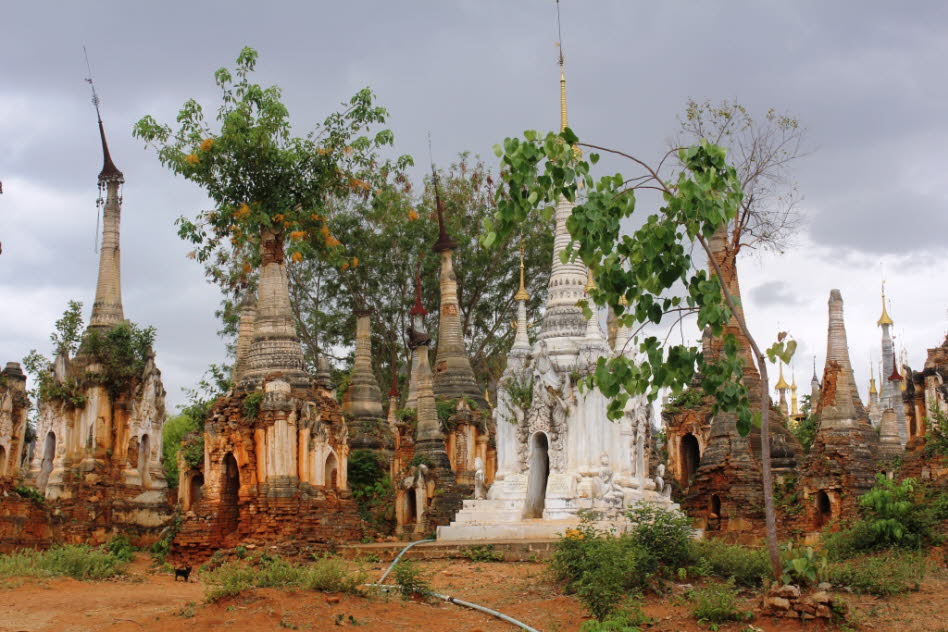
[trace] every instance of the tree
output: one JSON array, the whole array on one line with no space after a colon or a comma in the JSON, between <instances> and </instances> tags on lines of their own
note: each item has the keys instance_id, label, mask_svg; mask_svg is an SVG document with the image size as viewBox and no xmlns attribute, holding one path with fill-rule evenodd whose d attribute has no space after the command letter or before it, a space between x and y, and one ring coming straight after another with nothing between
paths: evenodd
<instances>
[{"instance_id":1,"label":"tree","mask_svg":"<svg viewBox=\"0 0 948 632\"><path fill-rule=\"evenodd\" d=\"M237 58L234 72L222 67L213 74L222 96L216 117L218 129L212 130L205 118L203 107L192 98L185 102L178 115L179 130L158 124L152 116L145 116L135 125L133 134L157 150L160 163L205 189L215 207L198 213L193 220L182 216L178 221L180 236L196 245L192 256L201 262L238 260L240 273L245 276L260 265L264 255L282 263L285 253L295 264L309 258L321 258L342 264L344 255L340 240L332 234L324 213L334 202L354 195L369 198L389 185L387 178L412 162L406 155L392 161L382 161L378 152L394 142L390 130L372 131L387 120L387 110L374 104L374 96L368 88L357 92L341 110L329 115L322 124L302 137L292 136L288 112L278 86L265 88L250 81L259 53L246 46ZM265 254L260 250L264 241L271 245Z\"/></svg>"},{"instance_id":2,"label":"tree","mask_svg":"<svg viewBox=\"0 0 948 632\"><path fill-rule=\"evenodd\" d=\"M777 544L770 462L769 405L751 413L747 389L741 381L742 363L734 334L723 334L732 314L750 346L761 377L761 401L768 402L766 358L749 331L711 250L710 238L738 215L744 195L736 169L725 161L725 149L704 140L690 147L673 150L681 165L676 175L665 178L657 168L628 153L581 142L569 127L558 134L526 131L523 139L508 138L494 150L502 160L503 186L497 197L497 212L485 226L484 244L488 246L505 237L536 216L551 217L554 205L561 196L573 202L582 194L566 224L573 239L563 258L578 257L590 268L598 287L590 292L595 304L611 306L621 324L634 328L631 342L641 355L635 362L621 354L611 359L600 358L594 373L583 380L586 387L596 387L609 399L608 416L618 419L630 394L646 394L653 401L664 387L678 396L700 369L703 389L711 396L715 410L734 412L740 433L749 434L753 418L761 424L762 480L767 528L767 542L775 579L782 573ZM705 356L698 347L670 343L642 330L674 319L673 327L690 315L694 315L700 332L707 327L713 336L723 338L721 352ZM622 234L620 222L635 212L636 190L653 188L662 194L662 206L645 218L641 226L630 234ZM629 161L640 172L630 178L617 174L593 178L589 171L601 155L591 152L587 162L580 149L607 152ZM690 253L694 246L703 251L712 265L712 274L696 265ZM794 345L781 340L767 351L771 357L792 355Z\"/></svg>"},{"instance_id":3,"label":"tree","mask_svg":"<svg viewBox=\"0 0 948 632\"><path fill-rule=\"evenodd\" d=\"M733 270L736 278L736 259L742 248L783 251L800 225L801 215L797 206L800 196L789 172L790 165L802 156L806 131L794 117L770 108L762 119L754 119L740 103L726 100L714 105L709 101L699 102L689 99L683 116L679 117L680 129L675 147L692 145L704 140L727 149L730 163L735 168L743 195L736 214L721 228L724 235L721 265L725 271ZM736 279L729 288L735 293Z\"/></svg>"},{"instance_id":4,"label":"tree","mask_svg":"<svg viewBox=\"0 0 948 632\"><path fill-rule=\"evenodd\" d=\"M321 352L347 364L351 359L355 331L353 309L372 308L373 360L381 384L389 383L393 358L402 367L407 367L411 357L407 342L408 313L413 305L416 265L421 262L423 304L429 310L428 329L436 332L439 290L437 257L430 252L438 234L432 180L426 177L422 187L413 187L408 177L398 175L393 186L369 199L354 198L336 203L325 213L329 224L341 243L342 264L313 257L289 268L290 295L307 366L312 371ZM532 224L497 248L485 249L478 240L483 220L493 214L493 176L481 160L462 153L456 162L438 172L448 231L458 243L455 258L462 326L476 376L483 385L497 379L512 340L515 305L513 298L519 284L519 254L515 243L521 239L525 247L526 286L531 295L529 309L539 309L546 295L553 238L550 222ZM206 263L207 275L228 291L242 280L232 260L225 267L212 260ZM236 336L239 300L227 296L219 313L223 320L222 335Z\"/></svg>"}]
</instances>

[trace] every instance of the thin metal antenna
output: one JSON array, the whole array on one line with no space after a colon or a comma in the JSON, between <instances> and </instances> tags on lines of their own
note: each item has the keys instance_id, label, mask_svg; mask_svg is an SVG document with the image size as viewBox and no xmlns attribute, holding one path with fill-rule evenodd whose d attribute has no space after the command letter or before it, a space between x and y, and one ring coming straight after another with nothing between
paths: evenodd
<instances>
[{"instance_id":1,"label":"thin metal antenna","mask_svg":"<svg viewBox=\"0 0 948 632\"><path fill-rule=\"evenodd\" d=\"M83 45L83 54L87 68L88 76L84 79L90 86L92 93L92 102L96 110L97 118L101 123L101 117L99 108L100 100L96 92L92 75L91 67L85 45Z\"/></svg>"},{"instance_id":2,"label":"thin metal antenna","mask_svg":"<svg viewBox=\"0 0 948 632\"><path fill-rule=\"evenodd\" d=\"M92 75L91 66L88 56L86 46L82 45L83 53L88 75L84 79L90 86L92 94L92 103L95 108L99 125L102 123L99 107L100 100L96 92ZM102 186L100 182L99 189L99 196L96 202L97 210L93 249L96 254L99 250L98 245L100 218L102 211L103 204L102 193Z\"/></svg>"},{"instance_id":3,"label":"thin metal antenna","mask_svg":"<svg viewBox=\"0 0 948 632\"><path fill-rule=\"evenodd\" d=\"M562 42L561 17L560 12L560 0L556 0L555 5L556 14L557 36L558 39L556 44L558 49L558 63L561 68L564 66L564 58Z\"/></svg>"}]
</instances>

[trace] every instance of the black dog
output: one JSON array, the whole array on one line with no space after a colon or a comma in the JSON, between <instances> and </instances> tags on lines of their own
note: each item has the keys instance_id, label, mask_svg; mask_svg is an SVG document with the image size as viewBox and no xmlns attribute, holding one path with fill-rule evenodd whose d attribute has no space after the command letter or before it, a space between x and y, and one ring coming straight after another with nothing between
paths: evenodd
<instances>
[{"instance_id":1,"label":"black dog","mask_svg":"<svg viewBox=\"0 0 948 632\"><path fill-rule=\"evenodd\" d=\"M186 567L174 569L175 577L175 582L181 576L185 582L189 582L189 576L191 572L192 568L190 566L186 566Z\"/></svg>"}]
</instances>

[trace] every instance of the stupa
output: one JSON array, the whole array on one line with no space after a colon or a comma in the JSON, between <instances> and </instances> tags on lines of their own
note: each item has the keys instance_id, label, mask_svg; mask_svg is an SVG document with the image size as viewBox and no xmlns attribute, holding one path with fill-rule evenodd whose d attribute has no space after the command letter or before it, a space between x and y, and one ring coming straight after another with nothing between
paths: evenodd
<instances>
[{"instance_id":1,"label":"stupa","mask_svg":"<svg viewBox=\"0 0 948 632\"><path fill-rule=\"evenodd\" d=\"M557 203L553 263L548 298L537 341L531 345L527 333L526 300L528 296L522 282L515 299L519 302L516 338L498 389L495 411L498 468L486 499L466 500L452 523L436 529L439 541L551 537L579 524L582 512L592 511L600 528L622 530L629 524L623 510L637 501L653 502L669 508L678 507L669 498L670 489L659 478L649 479L650 407L645 397L631 398L620 421L610 421L606 413L608 401L598 390L581 391L576 380L594 367L597 359L614 354L601 330L597 314L587 320L577 302L588 297L587 283L592 282L585 264L574 259L563 262L560 257L571 239L565 224L574 206L563 197ZM560 61L561 130L567 127L566 80ZM617 344L615 354L631 352Z\"/></svg>"}]
</instances>

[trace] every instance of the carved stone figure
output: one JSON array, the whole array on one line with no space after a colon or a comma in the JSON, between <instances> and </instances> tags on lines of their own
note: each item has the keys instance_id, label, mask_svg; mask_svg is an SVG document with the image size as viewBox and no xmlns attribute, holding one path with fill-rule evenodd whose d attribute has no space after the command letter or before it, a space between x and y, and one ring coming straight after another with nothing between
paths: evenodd
<instances>
[{"instance_id":1,"label":"carved stone figure","mask_svg":"<svg viewBox=\"0 0 948 632\"><path fill-rule=\"evenodd\" d=\"M485 478L484 465L483 461L480 457L476 457L474 461L475 472L474 477L474 499L485 499L487 494L487 490Z\"/></svg>"}]
</instances>

